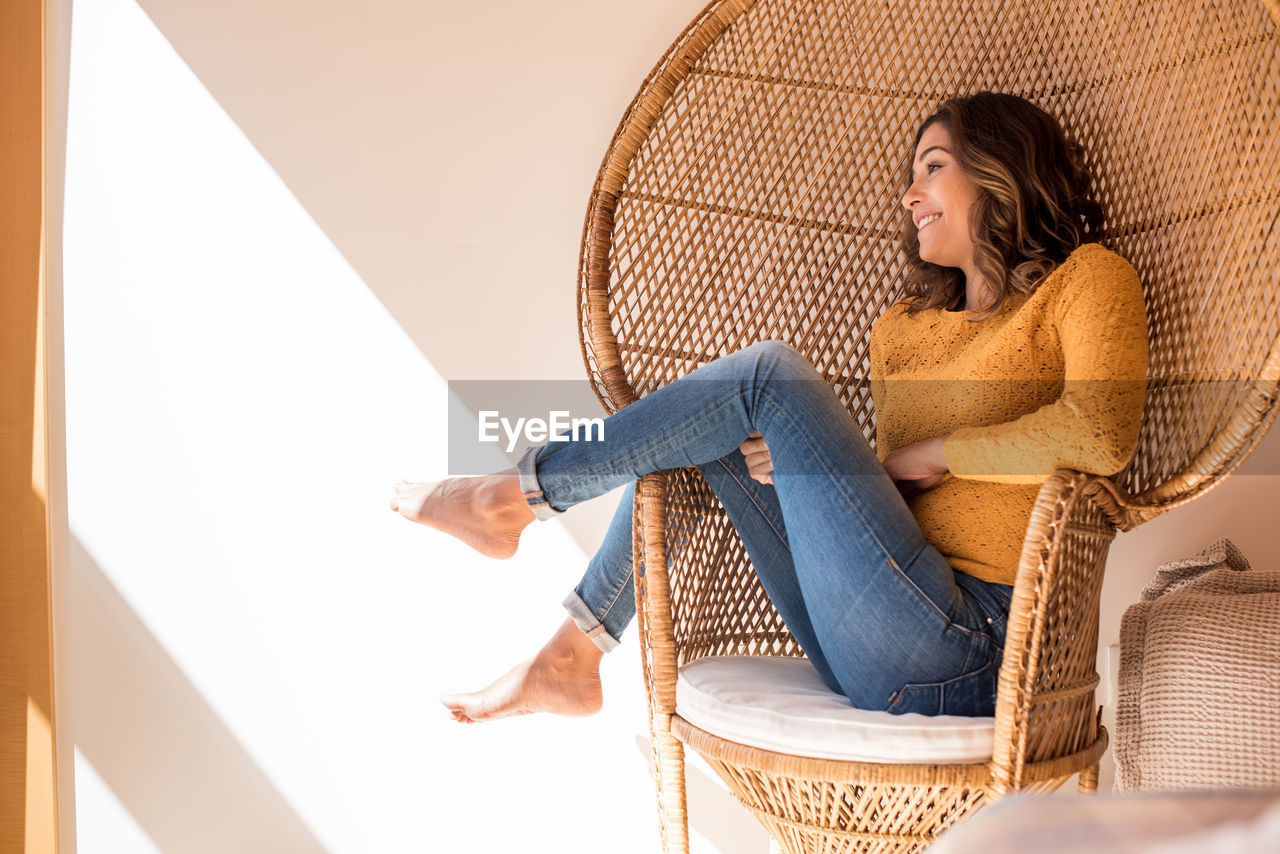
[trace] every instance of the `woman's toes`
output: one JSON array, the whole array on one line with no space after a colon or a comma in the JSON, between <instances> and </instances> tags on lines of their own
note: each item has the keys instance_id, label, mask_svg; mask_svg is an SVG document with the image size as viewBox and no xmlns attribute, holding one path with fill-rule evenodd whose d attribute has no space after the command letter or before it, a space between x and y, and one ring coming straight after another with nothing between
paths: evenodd
<instances>
[{"instance_id":1,"label":"woman's toes","mask_svg":"<svg viewBox=\"0 0 1280 854\"><path fill-rule=\"evenodd\" d=\"M401 479L394 480L393 489L394 494L390 501L390 508L394 511L399 512L402 499L406 498L410 488L414 483Z\"/></svg>"},{"instance_id":2,"label":"woman's toes","mask_svg":"<svg viewBox=\"0 0 1280 854\"><path fill-rule=\"evenodd\" d=\"M476 722L469 713L468 709L467 700L465 695L447 695L441 698L442 704L446 706L454 720L460 723L472 723Z\"/></svg>"}]
</instances>

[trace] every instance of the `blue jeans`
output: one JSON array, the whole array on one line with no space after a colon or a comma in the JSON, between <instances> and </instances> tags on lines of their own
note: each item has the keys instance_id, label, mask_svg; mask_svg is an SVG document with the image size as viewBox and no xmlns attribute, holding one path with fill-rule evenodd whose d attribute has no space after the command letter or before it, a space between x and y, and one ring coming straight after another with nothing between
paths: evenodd
<instances>
[{"instance_id":1,"label":"blue jeans","mask_svg":"<svg viewBox=\"0 0 1280 854\"><path fill-rule=\"evenodd\" d=\"M522 489L537 518L550 518L580 502L630 482L601 547L566 605L578 625L604 649L612 648L635 613L632 574L632 502L636 478L663 469L697 466L726 509L772 602L826 684L860 708L900 713L992 715L1011 589L956 572L924 538L903 497L833 391L801 354L782 342L766 341L716 360L659 389L604 420L604 436L554 442L529 450L518 464ZM772 486L750 479L739 445L755 430L764 437L774 466Z\"/></svg>"}]
</instances>

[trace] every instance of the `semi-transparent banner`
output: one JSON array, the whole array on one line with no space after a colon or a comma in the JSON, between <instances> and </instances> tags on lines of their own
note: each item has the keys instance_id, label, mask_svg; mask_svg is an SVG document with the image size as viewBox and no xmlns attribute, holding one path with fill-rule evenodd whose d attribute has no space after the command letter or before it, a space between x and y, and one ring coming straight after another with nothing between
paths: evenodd
<instances>
[{"instance_id":1,"label":"semi-transparent banner","mask_svg":"<svg viewBox=\"0 0 1280 854\"><path fill-rule=\"evenodd\" d=\"M610 422L586 381L454 381L449 383L448 464L451 475L484 474L511 467L527 447L545 442L603 442L636 440L638 430L655 437L682 420L703 419L747 406L775 406L794 414L800 400L826 395L861 413L862 423L848 413L848 427L874 445L877 436L893 449L963 430L947 448L955 458L954 474L961 477L1021 480L1042 479L1058 467L1108 474L1119 453L1132 449L1139 424L1143 432L1138 448L1145 459L1160 458L1162 471L1173 474L1203 457L1211 469L1214 455L1204 453L1217 434L1219 443L1232 412L1269 404L1266 389L1258 381L1213 379L1135 380L891 380L874 389L880 410L872 415L866 379L836 391L822 381L698 379L695 374L643 401L644 417L630 422L621 435L610 435ZM1237 471L1241 474L1280 474L1280 436L1268 436ZM784 470L775 459L776 474L866 474L856 465L832 470L832 458L801 457L788 460ZM831 423L813 426L814 437L827 436ZM783 418L795 430L811 429L793 418ZM734 448L744 437L726 439L726 448Z\"/></svg>"}]
</instances>

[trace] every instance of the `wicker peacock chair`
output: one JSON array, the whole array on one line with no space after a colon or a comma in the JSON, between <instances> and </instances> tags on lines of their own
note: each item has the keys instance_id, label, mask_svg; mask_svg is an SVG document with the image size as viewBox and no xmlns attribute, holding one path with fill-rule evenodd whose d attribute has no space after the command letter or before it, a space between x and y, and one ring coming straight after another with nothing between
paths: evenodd
<instances>
[{"instance_id":1,"label":"wicker peacock chair","mask_svg":"<svg viewBox=\"0 0 1280 854\"><path fill-rule=\"evenodd\" d=\"M664 842L669 851L687 851L683 745L701 753L789 852L914 851L971 810L1012 790L1050 790L1079 772L1081 790L1093 790L1106 740L1094 698L1100 586L1112 537L1206 492L1241 464L1274 419L1280 366L1280 4L1275 0L1208 0L918 3L913 0L714 0L677 39L642 86L613 139L594 188L584 232L579 289L582 346L588 373L605 407L612 412L706 362L762 339L785 339L827 376L868 438L875 438L867 375L869 326L898 296L904 262L896 241L905 150L919 121L947 96L988 89L1023 95L1054 113L1086 150L1107 212L1111 246L1134 264L1144 283L1151 340L1149 388L1139 448L1131 466L1111 479L1061 469L1043 485L1029 525L1017 577L999 688L991 759L974 764L887 764L803 758L739 744L698 729L676 713L678 667L708 655L803 655L765 595L724 512L694 469L666 472L642 479L636 501L637 594Z\"/></svg>"}]
</instances>

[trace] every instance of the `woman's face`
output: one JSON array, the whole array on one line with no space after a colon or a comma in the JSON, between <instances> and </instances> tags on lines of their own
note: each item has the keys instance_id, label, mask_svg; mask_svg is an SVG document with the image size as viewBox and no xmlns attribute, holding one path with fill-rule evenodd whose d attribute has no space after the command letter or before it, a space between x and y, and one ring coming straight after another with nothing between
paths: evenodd
<instances>
[{"instance_id":1,"label":"woman's face","mask_svg":"<svg viewBox=\"0 0 1280 854\"><path fill-rule=\"evenodd\" d=\"M918 234L920 258L940 266L961 268L969 275L973 274L975 253L970 228L970 212L979 194L978 187L962 170L952 153L952 141L950 131L940 123L934 123L926 129L917 146L912 167L912 182L902 200L903 206L910 212Z\"/></svg>"}]
</instances>

